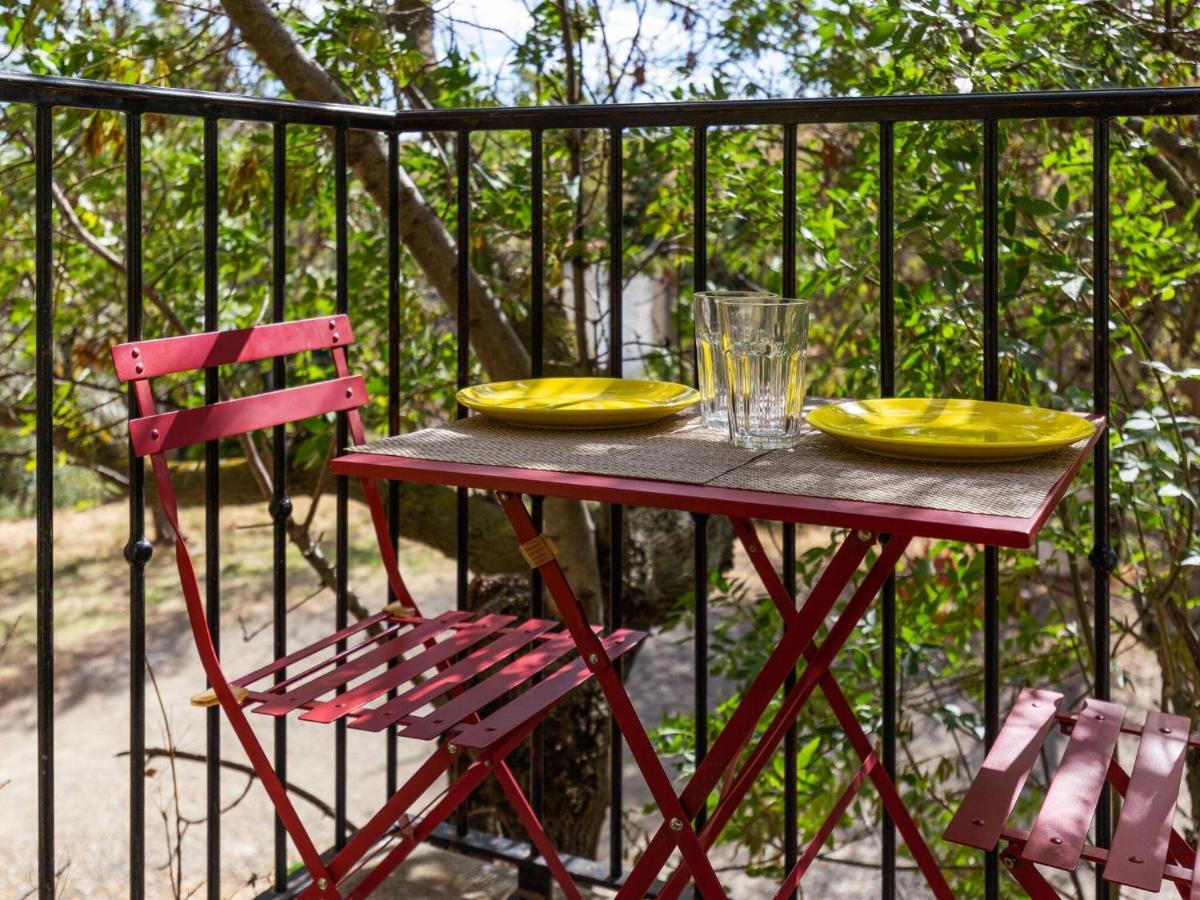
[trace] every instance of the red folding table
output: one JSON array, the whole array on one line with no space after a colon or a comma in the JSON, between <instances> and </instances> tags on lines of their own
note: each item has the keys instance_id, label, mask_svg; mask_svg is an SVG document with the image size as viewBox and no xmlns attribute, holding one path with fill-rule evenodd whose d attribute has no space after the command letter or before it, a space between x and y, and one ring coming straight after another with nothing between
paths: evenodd
<instances>
[{"instance_id":1,"label":"red folding table","mask_svg":"<svg viewBox=\"0 0 1200 900\"><path fill-rule=\"evenodd\" d=\"M710 848L816 688L822 690L861 765L779 889L778 898L794 889L852 800L868 779L873 783L936 898L954 896L830 669L833 662L914 538L933 538L1027 549L1062 497L1104 428L1103 418L1091 417L1098 429L1090 440L1035 460L989 465L907 462L876 457L847 448L816 432L806 431L795 450L741 451L683 417L644 428L595 432L523 430L475 417L454 424L390 438L357 448L332 463L335 474L495 491L531 566L538 569L582 658L595 676L662 817L662 824L618 891L617 898L643 898L676 849L683 859L657 896L676 899L690 881L709 899L726 896L709 857ZM524 495L656 507L727 517L785 624L777 645L681 793L677 793L609 657L602 649L556 558L553 535L540 534L525 507ZM765 555L753 519L845 529L839 547L799 608ZM753 746L747 747L769 705L802 659L806 666ZM716 786L723 785L718 802L698 832L691 824ZM820 644L814 639L845 591L850 595ZM453 738L461 748L477 746L469 732ZM865 574L849 589L864 559L869 561Z\"/></svg>"}]
</instances>

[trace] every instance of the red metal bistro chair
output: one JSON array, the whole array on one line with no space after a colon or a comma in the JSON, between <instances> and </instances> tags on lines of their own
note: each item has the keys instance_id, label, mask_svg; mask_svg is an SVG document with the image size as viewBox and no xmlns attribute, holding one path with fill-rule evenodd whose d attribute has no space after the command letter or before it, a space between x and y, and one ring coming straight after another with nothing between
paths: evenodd
<instances>
[{"instance_id":1,"label":"red metal bistro chair","mask_svg":"<svg viewBox=\"0 0 1200 900\"><path fill-rule=\"evenodd\" d=\"M450 612L433 617L421 616L400 575L376 481L362 480L384 567L397 604L240 677L228 678L215 651L191 555L179 525L177 505L165 454L183 447L334 412L345 413L354 443L365 440L359 410L367 401L365 382L348 372L344 347L354 341L347 316L340 315L235 330L128 343L113 348L118 378L133 382L140 415L128 423L135 453L152 459L160 503L174 532L177 564L195 644L212 690L195 698L200 705L220 703L313 880L303 898L365 897L490 774L494 774L562 890L573 899L581 896L504 760L559 701L593 675L576 652L570 635L555 621ZM297 713L304 722L328 724L347 717L351 727L374 731L397 725L400 736L430 742L430 757L328 863L323 861L246 718L246 708L270 717ZM338 374L330 380L178 411L158 412L149 380L153 377L307 352L330 351ZM613 660L643 641L644 633L619 628L597 642ZM441 795L419 814L412 811L416 801L462 758L472 755ZM385 836L397 840L364 878L348 890L346 881L381 853ZM521 547L532 565L552 549L541 536ZM507 697L509 701L485 714L480 710ZM287 670L281 683L271 683L280 670Z\"/></svg>"},{"instance_id":2,"label":"red metal bistro chair","mask_svg":"<svg viewBox=\"0 0 1200 900\"><path fill-rule=\"evenodd\" d=\"M947 840L989 851L1004 843L1001 859L1028 895L1036 900L1056 900L1060 896L1039 871L1037 865L1072 871L1081 859L1103 865L1106 881L1157 893L1166 881L1172 883L1184 899L1200 900L1200 872L1195 852L1172 825L1188 748L1200 746L1200 737L1191 737L1189 718L1151 711L1142 726L1126 722L1126 709L1119 704L1087 698L1081 711L1073 715L1058 710L1062 695L1054 691L1023 689L945 834ZM1058 769L1046 793L1031 832L1006 824L1050 729L1056 724L1070 738ZM1106 781L1123 799L1121 813L1108 850L1086 844L1087 831ZM1132 775L1116 760L1115 750L1120 733L1141 736Z\"/></svg>"}]
</instances>

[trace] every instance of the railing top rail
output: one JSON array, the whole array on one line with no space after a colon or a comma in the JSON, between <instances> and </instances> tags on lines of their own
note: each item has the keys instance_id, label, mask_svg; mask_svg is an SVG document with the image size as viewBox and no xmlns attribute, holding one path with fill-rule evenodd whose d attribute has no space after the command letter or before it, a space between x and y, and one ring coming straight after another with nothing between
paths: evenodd
<instances>
[{"instance_id":1,"label":"railing top rail","mask_svg":"<svg viewBox=\"0 0 1200 900\"><path fill-rule=\"evenodd\" d=\"M1139 89L1135 88L976 94L901 95L873 97L823 97L567 106L430 110L406 110L397 115L399 131L498 130L533 130L541 128L685 127L731 125L770 125L952 120L1064 118L1190 114L1200 113L1200 87Z\"/></svg>"},{"instance_id":2,"label":"railing top rail","mask_svg":"<svg viewBox=\"0 0 1200 900\"><path fill-rule=\"evenodd\" d=\"M245 121L278 122L326 126L341 126L374 130L389 130L395 125L395 111L377 108L306 101L267 99L224 93L11 73L0 73L0 101L169 115L182 115Z\"/></svg>"},{"instance_id":3,"label":"railing top rail","mask_svg":"<svg viewBox=\"0 0 1200 900\"><path fill-rule=\"evenodd\" d=\"M1138 115L1200 114L1200 87L1091 89L1087 90L830 98L826 97L561 106L392 111L378 108L289 100L262 99L231 94L10 73L0 75L0 101L241 120L345 127L398 132L526 130L580 128L694 127L699 126L890 122L905 121L1103 117Z\"/></svg>"}]
</instances>

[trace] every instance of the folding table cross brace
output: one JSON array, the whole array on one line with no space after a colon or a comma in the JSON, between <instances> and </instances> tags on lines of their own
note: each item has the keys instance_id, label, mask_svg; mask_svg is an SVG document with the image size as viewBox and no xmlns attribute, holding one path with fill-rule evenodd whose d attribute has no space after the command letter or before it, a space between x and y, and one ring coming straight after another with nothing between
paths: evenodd
<instances>
[{"instance_id":1,"label":"folding table cross brace","mask_svg":"<svg viewBox=\"0 0 1200 900\"><path fill-rule=\"evenodd\" d=\"M603 655L591 652L596 639L556 559L549 556L538 568L573 639L592 668L632 754L665 821L617 893L618 900L643 897L675 849L684 858L658 897L676 899L691 878L706 898L725 897L707 853L818 684L863 764L779 890L779 898L789 895L867 777L873 780L937 898L951 900L953 896L925 842L905 809L892 781L879 765L873 748L829 668L909 543L900 537L887 542L821 646L814 645L815 635L877 539L872 532L852 531L812 590L803 608L798 611L767 559L751 521L735 517L733 526L785 622L785 633L682 793L677 795L618 676ZM802 676L784 698L783 705L739 769L737 764L770 702L802 657L809 663ZM500 501L520 541L532 541L538 534L520 496L501 492ZM733 776L699 836L690 825L719 781Z\"/></svg>"}]
</instances>

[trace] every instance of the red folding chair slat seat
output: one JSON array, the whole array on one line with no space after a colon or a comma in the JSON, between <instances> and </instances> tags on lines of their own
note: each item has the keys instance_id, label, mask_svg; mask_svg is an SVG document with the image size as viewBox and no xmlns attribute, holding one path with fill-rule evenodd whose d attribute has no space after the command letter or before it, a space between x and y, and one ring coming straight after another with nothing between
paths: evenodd
<instances>
[{"instance_id":1,"label":"red folding chair slat seat","mask_svg":"<svg viewBox=\"0 0 1200 900\"><path fill-rule=\"evenodd\" d=\"M1182 897L1200 900L1200 866L1196 866L1196 853L1173 826L1188 746L1200 747L1200 737L1191 737L1189 719L1152 710L1141 727L1128 722L1124 706L1088 698L1076 715L1059 711L1062 694L1026 688L1018 698L944 835L946 840L988 851L1007 844L1000 858L1026 892L1038 900L1060 897L1037 865L1073 872L1081 859L1104 866L1104 880L1156 893L1168 881ZM1022 790L1054 724L1070 737L1058 768L1044 796L1031 831L1007 824ZM1088 845L1088 830L1106 782L1124 799L1109 849ZM1115 756L1121 733L1140 736L1133 772L1127 773Z\"/></svg>"},{"instance_id":2,"label":"red folding chair slat seat","mask_svg":"<svg viewBox=\"0 0 1200 900\"><path fill-rule=\"evenodd\" d=\"M391 724L400 727L400 736L426 740L444 737L461 745L485 750L565 696L554 688L581 685L591 674L576 653L575 659L555 669L542 684L528 690L479 722L476 717L481 708L504 694L519 689L574 650L569 636L556 621L529 619L510 629L514 616L486 615L476 618L461 612L448 613L431 620L396 612L385 640L370 637L343 653L331 656L308 668L301 679L292 678L256 691L252 686L274 672L260 669L231 683L249 689L243 706L255 713L278 717L299 710L304 721L327 723L349 717L351 727L376 732ZM602 641L611 661L635 647L647 635L629 629L618 629ZM421 717L411 711L432 704L476 675L480 682ZM384 704L372 706L372 702L406 682L412 686ZM455 666L443 667L446 660L479 645L474 654ZM456 736L461 731L469 731L473 739L461 743ZM337 690L357 680L345 693ZM399 657L403 660L390 668L388 664ZM317 650L328 648L324 639ZM455 681L440 676L461 676Z\"/></svg>"},{"instance_id":3,"label":"red folding chair slat seat","mask_svg":"<svg viewBox=\"0 0 1200 900\"><path fill-rule=\"evenodd\" d=\"M567 694L594 676L601 651L611 662L629 651L647 636L627 628L595 636L585 664L568 632L556 621L454 611L431 617L422 616L402 581L376 481L362 480L388 583L398 603L232 680L224 674L208 628L200 588L187 543L179 527L177 505L165 453L183 447L335 412L345 416L354 443L365 441L359 410L368 401L363 378L349 375L344 348L354 340L348 318L337 316L118 345L112 350L119 379L133 384L140 414L129 422L134 451L151 459L163 510L176 538L176 559L193 636L212 690L193 699L199 705L221 704L313 880L303 897L364 897L488 775L495 775L565 895L581 897L504 759ZM377 731L394 724L402 737L438 742L427 761L327 863L320 856L245 716L246 710L275 717L295 712L306 722L325 724L346 719L352 728ZM159 412L149 378L312 351L330 352L337 374L329 380L211 404L200 408ZM409 814L413 803L447 773L465 748L476 758L456 774L440 800L420 817ZM383 838L399 834L399 843L353 888L345 886ZM553 544L543 539L536 543L542 556L553 553Z\"/></svg>"}]
</instances>

